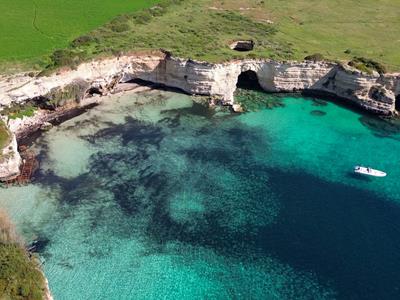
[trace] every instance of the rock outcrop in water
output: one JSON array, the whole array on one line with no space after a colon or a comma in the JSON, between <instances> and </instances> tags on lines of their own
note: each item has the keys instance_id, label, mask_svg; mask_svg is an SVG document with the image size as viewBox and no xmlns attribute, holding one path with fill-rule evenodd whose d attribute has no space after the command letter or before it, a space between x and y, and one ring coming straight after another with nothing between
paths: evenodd
<instances>
[{"instance_id":1,"label":"rock outcrop in water","mask_svg":"<svg viewBox=\"0 0 400 300\"><path fill-rule=\"evenodd\" d=\"M367 74L350 67L332 63L307 61L303 62L280 62L261 60L246 60L215 64L171 57L167 55L152 55L148 56L125 56L82 64L75 70L62 71L49 77L34 78L18 76L4 80L0 84L0 105L8 105L12 102L22 102L32 98L45 97L53 91L70 85L74 82L86 82L90 89L104 94L113 89L117 83L138 79L177 88L191 94L209 95L218 97L228 104L234 104L233 96L240 73L250 70L254 71L262 88L270 92L283 92L306 91L317 92L323 95L331 95L356 104L362 108L375 113L389 115L395 113L395 107L396 95L400 95L400 74L389 74L381 75L377 73Z\"/></svg>"}]
</instances>

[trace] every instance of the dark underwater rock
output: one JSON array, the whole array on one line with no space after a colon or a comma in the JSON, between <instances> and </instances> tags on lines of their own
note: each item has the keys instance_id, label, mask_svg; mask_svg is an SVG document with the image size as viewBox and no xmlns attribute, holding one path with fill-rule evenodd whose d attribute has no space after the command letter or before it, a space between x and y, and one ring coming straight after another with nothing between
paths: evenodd
<instances>
[{"instance_id":1,"label":"dark underwater rock","mask_svg":"<svg viewBox=\"0 0 400 300\"><path fill-rule=\"evenodd\" d=\"M325 116L326 114L327 113L319 110L314 110L310 112L311 115L316 116Z\"/></svg>"}]
</instances>

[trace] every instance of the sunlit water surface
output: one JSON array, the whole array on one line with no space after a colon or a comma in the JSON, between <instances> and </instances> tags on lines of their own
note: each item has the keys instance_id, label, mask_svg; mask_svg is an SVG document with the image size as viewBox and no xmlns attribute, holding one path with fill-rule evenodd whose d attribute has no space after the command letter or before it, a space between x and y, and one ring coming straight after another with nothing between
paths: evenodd
<instances>
[{"instance_id":1,"label":"sunlit water surface","mask_svg":"<svg viewBox=\"0 0 400 300\"><path fill-rule=\"evenodd\" d=\"M87 113L64 123L39 138L34 147L40 155L41 167L34 184L21 188L8 188L0 191L0 205L8 210L28 241L40 240L39 254L45 259L44 269L55 299L388 299L400 299L400 194L398 181L400 177L400 137L397 133L371 129L364 125L370 118L333 104L296 97L282 99L286 106L238 115L210 110L193 102L189 96L168 92L152 91L134 95L114 96ZM388 172L387 178L364 178L354 176L351 171L355 164L369 165Z\"/></svg>"}]
</instances>

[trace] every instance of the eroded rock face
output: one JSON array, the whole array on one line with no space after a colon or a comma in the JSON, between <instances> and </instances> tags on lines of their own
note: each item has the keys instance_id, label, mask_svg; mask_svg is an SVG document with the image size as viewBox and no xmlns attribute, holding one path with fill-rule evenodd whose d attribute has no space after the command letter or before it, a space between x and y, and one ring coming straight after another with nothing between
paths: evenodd
<instances>
[{"instance_id":1,"label":"eroded rock face","mask_svg":"<svg viewBox=\"0 0 400 300\"><path fill-rule=\"evenodd\" d=\"M3 181L16 178L20 173L20 166L22 162L21 156L18 152L17 142L14 134L13 134L10 142L7 146L3 148L1 157L0 158L0 180Z\"/></svg>"},{"instance_id":2,"label":"eroded rock face","mask_svg":"<svg viewBox=\"0 0 400 300\"><path fill-rule=\"evenodd\" d=\"M316 83L315 90L324 91L340 97L344 100L349 100L367 110L375 113L388 115L394 113L395 109L395 103L394 86L391 82L392 78L382 76L377 73L371 75L362 73L356 70L341 66L336 66L326 77L325 79Z\"/></svg>"},{"instance_id":3,"label":"eroded rock face","mask_svg":"<svg viewBox=\"0 0 400 300\"><path fill-rule=\"evenodd\" d=\"M170 57L169 55L152 55L148 56L125 56L82 64L77 70L65 71L49 77L23 79L15 77L6 84L1 81L0 88L0 105L8 105L12 102L22 102L31 98L43 96L56 88L62 88L73 82L83 81L88 83L88 89L94 88L104 94L112 90L116 82L127 82L133 79L140 79L180 89L191 94L209 95L217 97L227 104L234 104L233 94L240 74L250 70L256 73L260 86L265 90L271 92L288 92L309 90L336 96L346 101L350 101L369 111L381 114L391 114L395 112L395 98L400 92L400 74L394 74L380 75L376 73L371 75L363 73L354 69L331 63L307 61L303 62L279 62L264 60L245 60L214 64Z\"/></svg>"}]
</instances>

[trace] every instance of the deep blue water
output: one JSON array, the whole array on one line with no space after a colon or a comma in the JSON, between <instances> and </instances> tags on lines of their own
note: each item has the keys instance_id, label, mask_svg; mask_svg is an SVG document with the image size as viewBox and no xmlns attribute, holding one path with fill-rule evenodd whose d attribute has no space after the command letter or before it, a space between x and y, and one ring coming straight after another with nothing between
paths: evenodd
<instances>
[{"instance_id":1,"label":"deep blue water","mask_svg":"<svg viewBox=\"0 0 400 300\"><path fill-rule=\"evenodd\" d=\"M283 107L264 109L240 115L213 111L193 102L189 96L154 91L149 93L114 98L86 114L64 123L39 139L35 147L40 151L41 169L34 184L26 188L3 191L4 204L28 239L38 239L43 241L40 253L46 260L44 268L56 299L373 299L398 299L400 295L400 195L398 189L400 144L397 131L375 119L330 103L319 104L309 99L287 97L282 99ZM350 172L358 162L388 171L385 179L356 177Z\"/></svg>"}]
</instances>

